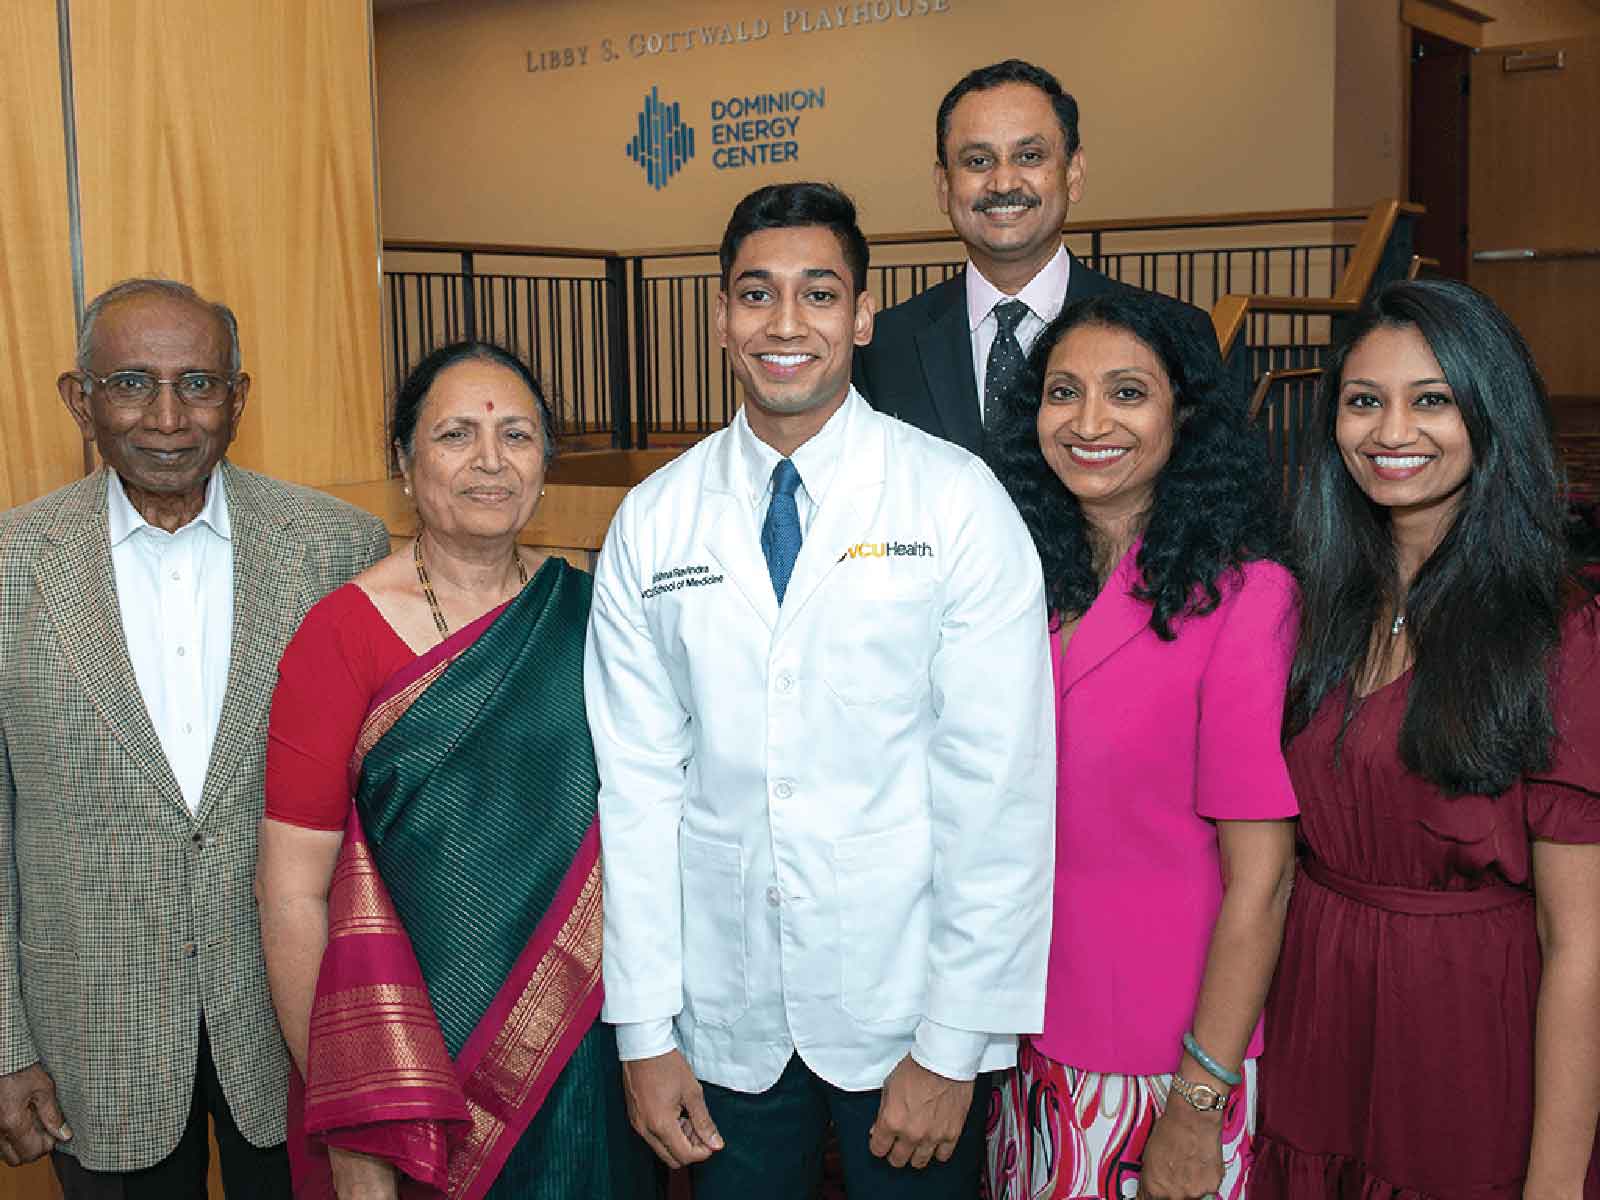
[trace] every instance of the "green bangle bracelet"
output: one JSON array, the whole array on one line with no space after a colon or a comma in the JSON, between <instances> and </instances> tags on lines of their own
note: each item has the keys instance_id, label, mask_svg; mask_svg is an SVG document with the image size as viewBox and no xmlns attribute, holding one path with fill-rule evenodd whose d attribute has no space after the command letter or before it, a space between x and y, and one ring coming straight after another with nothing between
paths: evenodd
<instances>
[{"instance_id":1,"label":"green bangle bracelet","mask_svg":"<svg viewBox=\"0 0 1600 1200\"><path fill-rule=\"evenodd\" d=\"M1238 1087L1243 1081L1242 1073L1229 1070L1203 1050L1191 1031L1184 1034L1182 1040L1183 1047L1203 1068L1215 1077L1231 1087Z\"/></svg>"}]
</instances>

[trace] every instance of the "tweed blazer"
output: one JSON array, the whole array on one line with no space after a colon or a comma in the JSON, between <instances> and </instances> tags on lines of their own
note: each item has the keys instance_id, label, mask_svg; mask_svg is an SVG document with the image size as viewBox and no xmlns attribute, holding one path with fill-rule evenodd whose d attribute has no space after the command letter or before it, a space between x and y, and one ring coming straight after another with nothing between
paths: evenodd
<instances>
[{"instance_id":1,"label":"tweed blazer","mask_svg":"<svg viewBox=\"0 0 1600 1200\"><path fill-rule=\"evenodd\" d=\"M0 517L0 1073L41 1062L53 1077L74 1138L61 1146L92 1170L127 1171L150 1166L172 1152L189 1116L202 1014L225 1095L239 1128L253 1144L268 1145L284 1140L288 1058L270 1001L253 890L268 714L281 652L311 604L387 553L389 540L380 520L314 490L286 484L222 463L233 537L234 617L228 681L198 813L191 816L147 713L125 644L110 551L105 469Z\"/></svg>"}]
</instances>

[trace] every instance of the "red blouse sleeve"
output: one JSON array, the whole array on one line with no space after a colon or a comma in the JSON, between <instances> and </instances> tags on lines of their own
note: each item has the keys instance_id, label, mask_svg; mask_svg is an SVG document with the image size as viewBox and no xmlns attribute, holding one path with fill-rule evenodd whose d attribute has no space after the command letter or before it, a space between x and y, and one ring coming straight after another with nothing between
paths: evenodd
<instances>
[{"instance_id":1,"label":"red blouse sleeve","mask_svg":"<svg viewBox=\"0 0 1600 1200\"><path fill-rule=\"evenodd\" d=\"M1558 733L1550 768L1528 779L1528 824L1533 837L1567 844L1600 844L1600 598L1572 611L1567 620L1554 679L1552 698Z\"/></svg>"},{"instance_id":2,"label":"red blouse sleeve","mask_svg":"<svg viewBox=\"0 0 1600 1200\"><path fill-rule=\"evenodd\" d=\"M265 815L271 819L311 829L334 830L342 828L352 799L348 779L348 765L371 698L388 678L413 656L408 646L394 633L359 586L346 584L312 607L283 654L270 714L265 772Z\"/></svg>"}]
</instances>

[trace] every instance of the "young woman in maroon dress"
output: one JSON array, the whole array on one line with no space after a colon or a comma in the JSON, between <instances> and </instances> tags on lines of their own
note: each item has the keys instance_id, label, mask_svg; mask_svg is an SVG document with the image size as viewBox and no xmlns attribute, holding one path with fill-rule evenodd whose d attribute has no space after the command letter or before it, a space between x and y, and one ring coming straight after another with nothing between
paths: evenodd
<instances>
[{"instance_id":1,"label":"young woman in maroon dress","mask_svg":"<svg viewBox=\"0 0 1600 1200\"><path fill-rule=\"evenodd\" d=\"M1600 608L1575 582L1566 553L1544 388L1522 338L1492 303L1462 284L1414 281L1385 288L1330 360L1319 390L1319 417L1295 520L1303 611L1286 715L1289 765L1301 808L1300 871L1268 1010L1253 1199L1600 1198L1600 1160L1594 1157L1600 1098Z\"/></svg>"}]
</instances>

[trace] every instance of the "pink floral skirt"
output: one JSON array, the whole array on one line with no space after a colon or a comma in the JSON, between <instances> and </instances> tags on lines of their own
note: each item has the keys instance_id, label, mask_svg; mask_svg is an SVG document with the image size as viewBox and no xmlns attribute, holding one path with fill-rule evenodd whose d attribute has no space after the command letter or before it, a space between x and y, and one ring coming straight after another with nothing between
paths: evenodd
<instances>
[{"instance_id":1,"label":"pink floral skirt","mask_svg":"<svg viewBox=\"0 0 1600 1200\"><path fill-rule=\"evenodd\" d=\"M1121 1200L1136 1197L1144 1145L1154 1123L1164 1109L1172 1075L1137 1076L1087 1072L1057 1063L1035 1050L1029 1038L1020 1041L1017 1067L1005 1073L993 1091L987 1126L987 1162L984 1181L985 1200ZM1231 1091L1222 1126L1223 1184L1217 1195L1223 1200L1245 1200L1255 1122L1256 1062L1248 1059L1243 1065L1244 1083Z\"/></svg>"}]
</instances>

